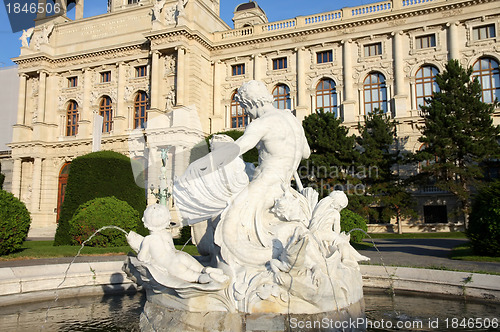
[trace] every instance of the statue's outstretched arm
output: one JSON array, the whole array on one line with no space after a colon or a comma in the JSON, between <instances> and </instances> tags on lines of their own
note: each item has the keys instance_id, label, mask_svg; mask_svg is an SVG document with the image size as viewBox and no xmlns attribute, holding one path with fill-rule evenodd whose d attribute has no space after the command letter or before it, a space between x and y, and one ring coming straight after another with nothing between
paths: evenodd
<instances>
[{"instance_id":1,"label":"statue's outstretched arm","mask_svg":"<svg viewBox=\"0 0 500 332\"><path fill-rule=\"evenodd\" d=\"M241 155L253 148L257 145L264 135L266 131L266 127L261 119L256 119L246 127L244 134L237 140L235 142L240 148L240 155Z\"/></svg>"}]
</instances>

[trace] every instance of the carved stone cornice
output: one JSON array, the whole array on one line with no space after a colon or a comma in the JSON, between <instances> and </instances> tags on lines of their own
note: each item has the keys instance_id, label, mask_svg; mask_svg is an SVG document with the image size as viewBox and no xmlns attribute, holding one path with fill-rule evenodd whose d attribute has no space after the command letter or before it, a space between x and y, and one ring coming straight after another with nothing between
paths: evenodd
<instances>
[{"instance_id":1,"label":"carved stone cornice","mask_svg":"<svg viewBox=\"0 0 500 332\"><path fill-rule=\"evenodd\" d=\"M19 66L19 70L23 70L40 66L45 65L52 69L62 68L75 65L93 63L104 60L121 58L121 57L139 54L144 52L140 44L132 45L97 51L67 56L57 57L53 57L46 55L40 55L33 57L27 57L12 59Z\"/></svg>"},{"instance_id":2,"label":"carved stone cornice","mask_svg":"<svg viewBox=\"0 0 500 332\"><path fill-rule=\"evenodd\" d=\"M152 47L161 45L167 43L172 43L192 40L195 41L210 51L214 49L211 41L196 32L190 30L184 27L183 29L172 31L156 32L149 34L145 36L150 42Z\"/></svg>"}]
</instances>

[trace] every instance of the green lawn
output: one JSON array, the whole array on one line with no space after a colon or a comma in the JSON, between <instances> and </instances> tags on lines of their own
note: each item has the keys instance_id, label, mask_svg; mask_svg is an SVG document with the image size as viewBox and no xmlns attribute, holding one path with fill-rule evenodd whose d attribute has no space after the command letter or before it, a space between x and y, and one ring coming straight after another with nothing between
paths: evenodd
<instances>
[{"instance_id":1,"label":"green lawn","mask_svg":"<svg viewBox=\"0 0 500 332\"><path fill-rule=\"evenodd\" d=\"M453 248L453 249L450 255L451 259L471 261L490 262L500 262L500 257L478 256L474 254L470 245L470 243L466 243Z\"/></svg>"},{"instance_id":2,"label":"green lawn","mask_svg":"<svg viewBox=\"0 0 500 332\"><path fill-rule=\"evenodd\" d=\"M0 257L0 261L22 259L51 258L58 257L74 257L80 248L80 246L53 246L53 241L25 241L23 244L22 249L14 253ZM121 246L123 247L107 248L102 248L84 247L79 256L108 255L125 255L133 250L128 246ZM196 247L193 245L187 245L183 250L194 256L198 254ZM176 248L180 250L183 246L176 245Z\"/></svg>"},{"instance_id":3,"label":"green lawn","mask_svg":"<svg viewBox=\"0 0 500 332\"><path fill-rule=\"evenodd\" d=\"M382 239L415 239L438 238L462 238L460 239L466 238L465 232L434 232L432 233L406 233L402 234L392 233L369 233L370 237L375 239L377 238ZM365 237L365 239L369 238L369 237Z\"/></svg>"}]
</instances>

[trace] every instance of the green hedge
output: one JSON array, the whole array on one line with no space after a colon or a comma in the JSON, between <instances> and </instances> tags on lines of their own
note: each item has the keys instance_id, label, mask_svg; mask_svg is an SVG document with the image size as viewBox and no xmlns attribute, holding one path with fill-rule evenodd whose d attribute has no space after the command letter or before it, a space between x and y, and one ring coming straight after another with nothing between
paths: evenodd
<instances>
[{"instance_id":1,"label":"green hedge","mask_svg":"<svg viewBox=\"0 0 500 332\"><path fill-rule=\"evenodd\" d=\"M20 249L24 240L26 239L31 221L30 214L25 205L25 204L18 199L12 194L3 190L0 190L0 255L4 255Z\"/></svg>"},{"instance_id":2,"label":"green hedge","mask_svg":"<svg viewBox=\"0 0 500 332\"><path fill-rule=\"evenodd\" d=\"M111 151L99 151L82 156L77 158L72 161L68 177L68 181L65 195L65 199L62 206L59 220L54 242L54 245L66 245L71 244L71 238L69 234L69 221L73 216L79 206L95 198L102 197L109 197L113 196L120 200L125 201L141 215L142 215L146 207L146 202L145 189L138 186L135 182L132 170L130 158L119 153ZM144 235L148 233L142 225L137 231Z\"/></svg>"},{"instance_id":3,"label":"green hedge","mask_svg":"<svg viewBox=\"0 0 500 332\"><path fill-rule=\"evenodd\" d=\"M491 184L480 191L475 198L469 218L469 225L465 235L470 239L473 252L479 255L500 257L500 181L496 181Z\"/></svg>"},{"instance_id":4,"label":"green hedge","mask_svg":"<svg viewBox=\"0 0 500 332\"><path fill-rule=\"evenodd\" d=\"M69 232L72 244L80 244L91 237L95 232L104 226L114 225L121 228L128 232L131 230L136 231L142 223L139 213L126 202L113 197L103 197L94 199L80 206L75 213L72 219L69 220ZM124 246L128 245L125 235L122 231L114 229L104 229L95 235L86 245L94 247L115 247Z\"/></svg>"},{"instance_id":5,"label":"green hedge","mask_svg":"<svg viewBox=\"0 0 500 332\"><path fill-rule=\"evenodd\" d=\"M367 227L366 220L361 216L347 209L343 209L341 212L341 231L348 233L351 229L357 228L367 231ZM364 238L366 234L361 231L352 231L351 234L350 241L356 243L360 243Z\"/></svg>"}]
</instances>

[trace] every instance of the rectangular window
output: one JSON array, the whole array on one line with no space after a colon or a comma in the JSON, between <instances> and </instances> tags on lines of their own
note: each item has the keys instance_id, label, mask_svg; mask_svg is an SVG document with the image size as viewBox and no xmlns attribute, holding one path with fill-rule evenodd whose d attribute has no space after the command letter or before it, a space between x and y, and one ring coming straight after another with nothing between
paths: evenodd
<instances>
[{"instance_id":1,"label":"rectangular window","mask_svg":"<svg viewBox=\"0 0 500 332\"><path fill-rule=\"evenodd\" d=\"M135 67L136 77L143 77L147 76L147 67L148 66L145 65L141 66Z\"/></svg>"},{"instance_id":2,"label":"rectangular window","mask_svg":"<svg viewBox=\"0 0 500 332\"><path fill-rule=\"evenodd\" d=\"M383 54L382 53L382 45L379 41L379 43L375 43L366 45L364 47L364 56L367 57L379 55Z\"/></svg>"},{"instance_id":3,"label":"rectangular window","mask_svg":"<svg viewBox=\"0 0 500 332\"><path fill-rule=\"evenodd\" d=\"M108 71L100 73L101 77L100 83L109 82L111 81L111 71Z\"/></svg>"},{"instance_id":4,"label":"rectangular window","mask_svg":"<svg viewBox=\"0 0 500 332\"><path fill-rule=\"evenodd\" d=\"M448 223L447 205L427 205L425 206L424 207L424 222L427 224L444 223Z\"/></svg>"},{"instance_id":5,"label":"rectangular window","mask_svg":"<svg viewBox=\"0 0 500 332\"><path fill-rule=\"evenodd\" d=\"M139 0L128 0L128 4L130 5L131 4L135 4L139 3Z\"/></svg>"},{"instance_id":6,"label":"rectangular window","mask_svg":"<svg viewBox=\"0 0 500 332\"><path fill-rule=\"evenodd\" d=\"M333 60L333 53L330 49L329 51L325 51L319 52L317 54L317 62L318 64L332 62Z\"/></svg>"},{"instance_id":7,"label":"rectangular window","mask_svg":"<svg viewBox=\"0 0 500 332\"><path fill-rule=\"evenodd\" d=\"M232 76L244 75L245 73L245 64L239 64L235 65L232 65Z\"/></svg>"},{"instance_id":8,"label":"rectangular window","mask_svg":"<svg viewBox=\"0 0 500 332\"><path fill-rule=\"evenodd\" d=\"M287 67L287 59L288 58L285 57L281 58L273 59L273 70L286 69Z\"/></svg>"},{"instance_id":9,"label":"rectangular window","mask_svg":"<svg viewBox=\"0 0 500 332\"><path fill-rule=\"evenodd\" d=\"M416 48L418 49L422 49L426 48L435 47L436 45L436 41L435 34L429 34L431 35L420 36L416 37Z\"/></svg>"},{"instance_id":10,"label":"rectangular window","mask_svg":"<svg viewBox=\"0 0 500 332\"><path fill-rule=\"evenodd\" d=\"M495 24L484 25L486 26L474 27L473 30L473 39L476 40L480 40L485 39L492 38L496 37Z\"/></svg>"},{"instance_id":11,"label":"rectangular window","mask_svg":"<svg viewBox=\"0 0 500 332\"><path fill-rule=\"evenodd\" d=\"M77 87L78 78L76 76L74 77L68 77L68 87Z\"/></svg>"}]
</instances>

